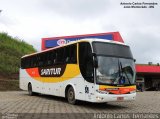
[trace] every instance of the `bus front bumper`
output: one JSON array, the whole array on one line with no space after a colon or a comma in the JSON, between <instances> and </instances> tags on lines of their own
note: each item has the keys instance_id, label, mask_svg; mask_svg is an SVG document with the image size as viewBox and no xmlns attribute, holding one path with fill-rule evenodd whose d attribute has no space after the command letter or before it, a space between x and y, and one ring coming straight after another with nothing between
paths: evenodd
<instances>
[{"instance_id":1,"label":"bus front bumper","mask_svg":"<svg viewBox=\"0 0 160 119\"><path fill-rule=\"evenodd\" d=\"M103 94L97 93L96 98L96 102L99 103L107 102L120 101L130 101L135 100L136 96L136 93L128 94L122 94L118 95L112 94Z\"/></svg>"}]
</instances>

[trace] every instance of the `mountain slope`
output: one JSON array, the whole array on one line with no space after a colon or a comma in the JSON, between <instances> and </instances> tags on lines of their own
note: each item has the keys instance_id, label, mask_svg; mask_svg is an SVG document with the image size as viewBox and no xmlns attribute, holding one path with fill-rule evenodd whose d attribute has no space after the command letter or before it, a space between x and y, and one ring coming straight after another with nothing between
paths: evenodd
<instances>
[{"instance_id":1,"label":"mountain slope","mask_svg":"<svg viewBox=\"0 0 160 119\"><path fill-rule=\"evenodd\" d=\"M0 77L9 77L13 75L13 74L17 74L19 71L20 63L20 59L23 55L35 52L37 51L32 47L34 46L30 45L27 43L17 38L14 38L10 36L6 33L0 33Z\"/></svg>"}]
</instances>

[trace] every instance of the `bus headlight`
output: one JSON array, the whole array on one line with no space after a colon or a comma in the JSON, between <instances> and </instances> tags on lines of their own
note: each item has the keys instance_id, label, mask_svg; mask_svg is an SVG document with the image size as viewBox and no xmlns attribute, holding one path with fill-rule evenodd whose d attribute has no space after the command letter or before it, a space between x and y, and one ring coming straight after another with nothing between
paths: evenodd
<instances>
[{"instance_id":1,"label":"bus headlight","mask_svg":"<svg viewBox=\"0 0 160 119\"><path fill-rule=\"evenodd\" d=\"M100 101L104 100L104 98L102 97L96 97L97 100Z\"/></svg>"}]
</instances>

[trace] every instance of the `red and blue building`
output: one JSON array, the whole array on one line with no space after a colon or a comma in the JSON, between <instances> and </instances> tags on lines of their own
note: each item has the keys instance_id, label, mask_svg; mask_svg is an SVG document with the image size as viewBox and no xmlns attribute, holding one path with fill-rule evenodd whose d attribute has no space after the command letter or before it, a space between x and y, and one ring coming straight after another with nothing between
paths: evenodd
<instances>
[{"instance_id":1,"label":"red and blue building","mask_svg":"<svg viewBox=\"0 0 160 119\"><path fill-rule=\"evenodd\" d=\"M111 40L115 41L124 42L120 34L118 33L120 32L109 32L107 33L102 33L92 34L78 35L68 36L56 37L42 38L42 45L41 49L43 50L53 47L63 44L65 44L69 42L75 41L80 39L89 38L98 38L102 39Z\"/></svg>"}]
</instances>

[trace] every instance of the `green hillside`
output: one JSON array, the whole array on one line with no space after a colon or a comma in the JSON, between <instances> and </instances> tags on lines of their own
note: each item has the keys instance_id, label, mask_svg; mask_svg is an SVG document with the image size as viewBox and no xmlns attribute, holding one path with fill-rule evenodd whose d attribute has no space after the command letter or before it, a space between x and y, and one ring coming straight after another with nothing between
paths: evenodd
<instances>
[{"instance_id":1,"label":"green hillside","mask_svg":"<svg viewBox=\"0 0 160 119\"><path fill-rule=\"evenodd\" d=\"M27 43L17 38L14 38L10 36L6 33L0 33L0 77L9 77L13 75L18 73L19 71L20 63L20 59L23 55L35 52L37 51L32 47L34 46L30 45Z\"/></svg>"}]
</instances>

